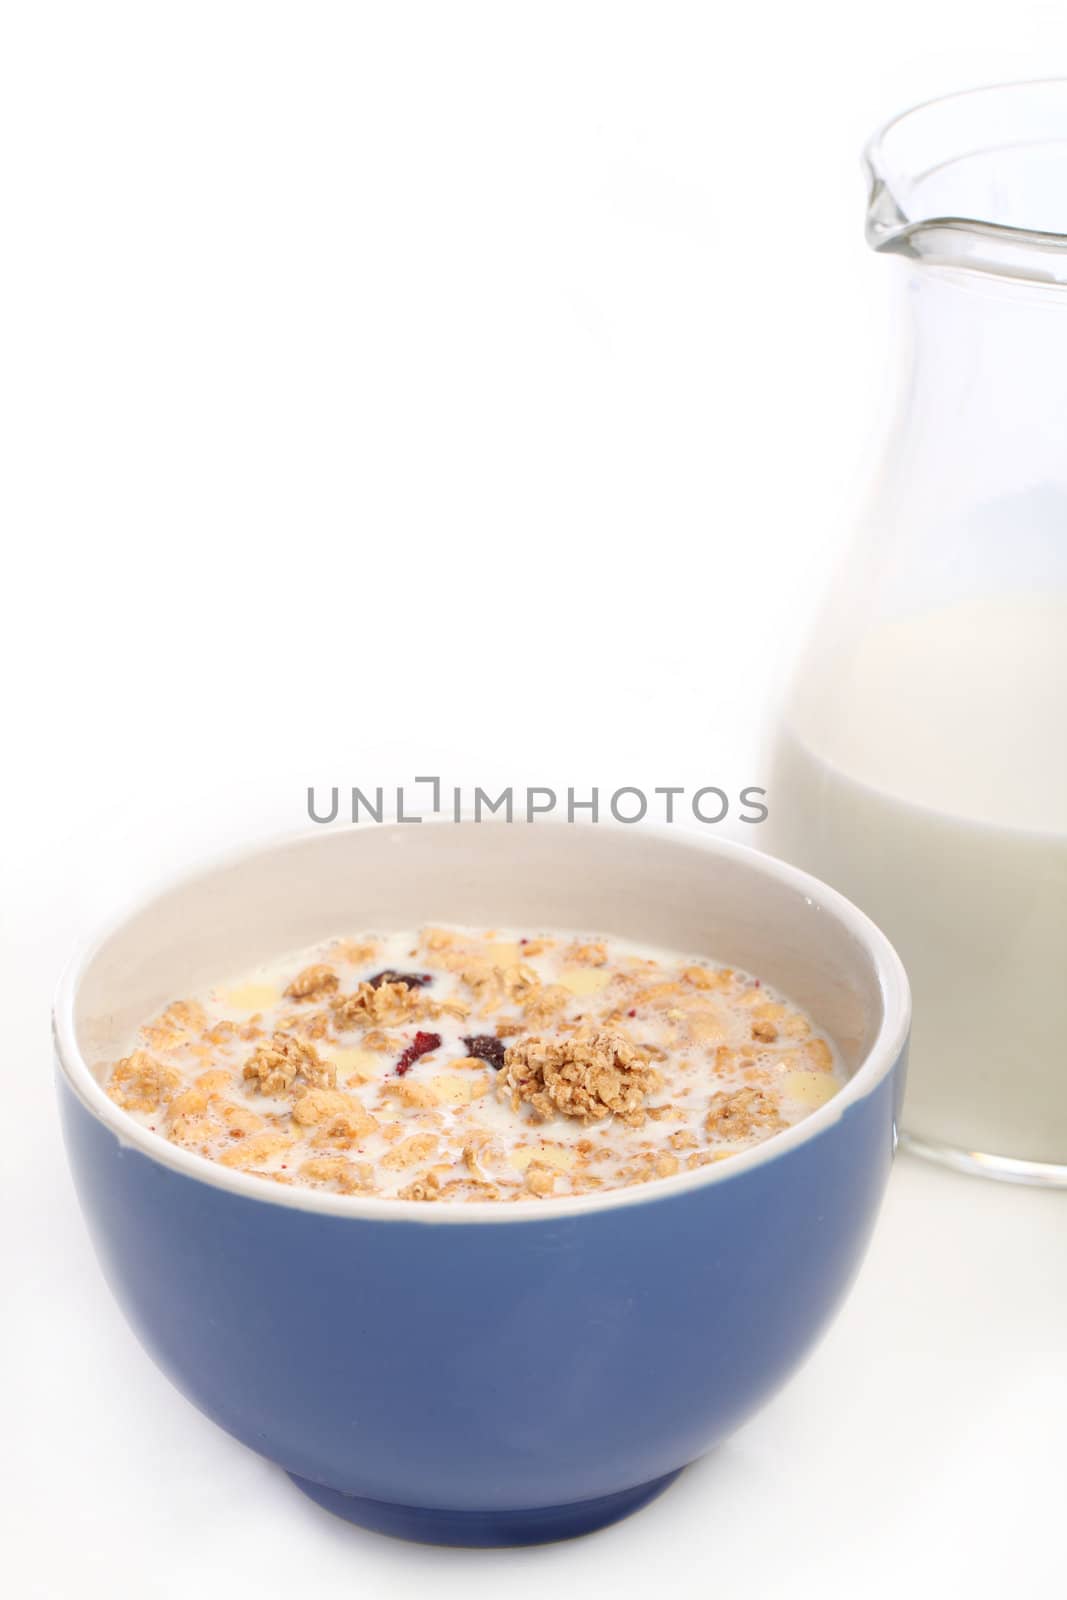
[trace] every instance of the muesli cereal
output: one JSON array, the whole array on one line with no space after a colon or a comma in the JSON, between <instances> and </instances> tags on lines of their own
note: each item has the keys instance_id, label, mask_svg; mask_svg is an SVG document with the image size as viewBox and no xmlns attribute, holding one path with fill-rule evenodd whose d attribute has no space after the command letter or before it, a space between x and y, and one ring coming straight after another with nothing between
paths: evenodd
<instances>
[{"instance_id":1,"label":"muesli cereal","mask_svg":"<svg viewBox=\"0 0 1067 1600\"><path fill-rule=\"evenodd\" d=\"M200 1156L277 1184L416 1201L550 1199L647 1182L728 1158L801 1120L840 1089L844 1078L832 1044L803 1012L744 972L598 935L435 928L380 937L361 935L314 948L195 999L175 1002L142 1028L132 1050L111 1071L106 1092L148 1129Z\"/></svg>"}]
</instances>

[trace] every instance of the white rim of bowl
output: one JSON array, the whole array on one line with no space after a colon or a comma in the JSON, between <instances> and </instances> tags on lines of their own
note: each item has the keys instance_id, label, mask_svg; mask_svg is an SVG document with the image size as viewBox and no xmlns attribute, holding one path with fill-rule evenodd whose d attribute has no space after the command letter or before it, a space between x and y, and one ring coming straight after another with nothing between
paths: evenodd
<instances>
[{"instance_id":1,"label":"white rim of bowl","mask_svg":"<svg viewBox=\"0 0 1067 1600\"><path fill-rule=\"evenodd\" d=\"M910 988L903 964L885 934L851 901L815 877L753 847L654 825L640 828L638 835L737 860L755 873L788 885L847 928L871 959L878 981L884 1015L870 1050L842 1089L828 1102L791 1127L726 1160L668 1177L586 1195L509 1202L448 1200L426 1203L371 1196L351 1196L299 1187L270 1184L186 1150L140 1125L107 1096L82 1054L74 1033L74 1002L83 973L101 945L130 918L187 881L300 841L324 837L327 830L297 830L227 851L169 875L79 946L59 980L51 1016L57 1060L74 1094L121 1144L184 1176L259 1203L336 1217L417 1225L545 1222L664 1200L740 1176L804 1144L841 1119L851 1105L866 1097L894 1067L908 1038L911 1008ZM592 823L550 819L516 824L499 817L481 826L583 827ZM452 827L450 818L424 818L430 826ZM400 824L364 825L361 830L380 832Z\"/></svg>"}]
</instances>

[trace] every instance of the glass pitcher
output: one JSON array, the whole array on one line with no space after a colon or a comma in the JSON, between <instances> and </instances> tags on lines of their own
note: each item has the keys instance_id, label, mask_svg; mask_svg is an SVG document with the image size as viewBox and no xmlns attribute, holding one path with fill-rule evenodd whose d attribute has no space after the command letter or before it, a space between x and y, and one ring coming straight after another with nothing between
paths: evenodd
<instances>
[{"instance_id":1,"label":"glass pitcher","mask_svg":"<svg viewBox=\"0 0 1067 1600\"><path fill-rule=\"evenodd\" d=\"M780 712L772 755L768 847L828 880L867 911L896 943L913 980L915 1019L903 1133L913 1148L957 1167L1025 1182L1067 1184L1067 80L989 88L923 105L891 122L868 148L868 240L894 267L901 304L903 362L896 419L865 516L819 617Z\"/></svg>"}]
</instances>

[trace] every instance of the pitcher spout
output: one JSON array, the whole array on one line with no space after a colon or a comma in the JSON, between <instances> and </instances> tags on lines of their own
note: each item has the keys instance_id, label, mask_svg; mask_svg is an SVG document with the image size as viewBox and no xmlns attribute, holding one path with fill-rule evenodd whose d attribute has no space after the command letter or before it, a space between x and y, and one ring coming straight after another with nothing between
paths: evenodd
<instances>
[{"instance_id":1,"label":"pitcher spout","mask_svg":"<svg viewBox=\"0 0 1067 1600\"><path fill-rule=\"evenodd\" d=\"M870 142L863 157L869 185L866 236L873 249L915 261L1048 285L1067 284L1067 78L987 87L925 103L893 119Z\"/></svg>"}]
</instances>

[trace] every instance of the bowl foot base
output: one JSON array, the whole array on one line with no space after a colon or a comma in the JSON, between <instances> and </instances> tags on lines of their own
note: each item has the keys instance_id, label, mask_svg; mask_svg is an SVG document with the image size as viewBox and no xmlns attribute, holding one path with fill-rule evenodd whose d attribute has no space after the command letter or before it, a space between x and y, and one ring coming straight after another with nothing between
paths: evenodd
<instances>
[{"instance_id":1,"label":"bowl foot base","mask_svg":"<svg viewBox=\"0 0 1067 1600\"><path fill-rule=\"evenodd\" d=\"M672 1483L682 1468L660 1478L608 1496L562 1505L511 1511L463 1511L413 1507L350 1496L289 1473L292 1482L319 1505L350 1522L373 1531L413 1541L439 1545L473 1547L507 1547L539 1544L576 1537L612 1524L644 1506Z\"/></svg>"}]
</instances>

